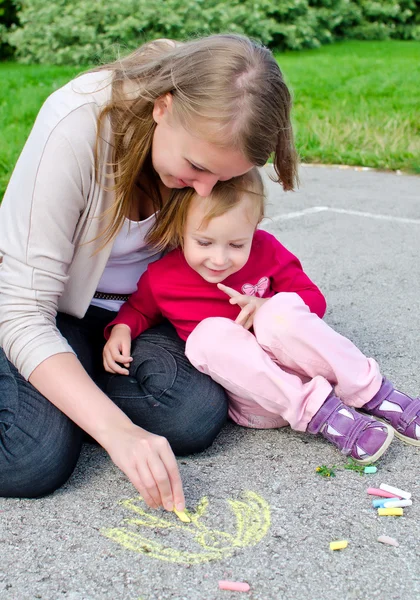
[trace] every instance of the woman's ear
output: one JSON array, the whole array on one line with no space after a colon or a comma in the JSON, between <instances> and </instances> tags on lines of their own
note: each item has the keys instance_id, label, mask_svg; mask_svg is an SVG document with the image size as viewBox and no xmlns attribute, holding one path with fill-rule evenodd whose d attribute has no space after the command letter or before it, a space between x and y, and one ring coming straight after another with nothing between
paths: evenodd
<instances>
[{"instance_id":1,"label":"woman's ear","mask_svg":"<svg viewBox=\"0 0 420 600\"><path fill-rule=\"evenodd\" d=\"M169 92L157 98L154 104L153 113L152 112L154 121L158 124L163 118L167 117L167 114L172 112L172 105L173 99L172 94Z\"/></svg>"}]
</instances>

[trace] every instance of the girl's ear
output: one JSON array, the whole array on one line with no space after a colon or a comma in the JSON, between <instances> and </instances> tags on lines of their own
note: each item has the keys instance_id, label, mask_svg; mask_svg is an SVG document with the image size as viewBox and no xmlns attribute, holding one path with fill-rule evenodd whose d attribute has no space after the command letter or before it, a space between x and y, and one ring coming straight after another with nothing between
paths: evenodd
<instances>
[{"instance_id":1,"label":"girl's ear","mask_svg":"<svg viewBox=\"0 0 420 600\"><path fill-rule=\"evenodd\" d=\"M157 98L154 104L153 113L152 112L154 121L158 124L167 114L172 112L172 105L173 99L172 94L169 92Z\"/></svg>"}]
</instances>

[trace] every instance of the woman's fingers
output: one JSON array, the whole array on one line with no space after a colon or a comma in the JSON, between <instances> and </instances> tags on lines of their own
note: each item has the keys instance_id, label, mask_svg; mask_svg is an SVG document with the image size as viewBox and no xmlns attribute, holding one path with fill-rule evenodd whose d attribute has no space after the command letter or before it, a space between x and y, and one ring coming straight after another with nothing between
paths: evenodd
<instances>
[{"instance_id":1,"label":"woman's fingers","mask_svg":"<svg viewBox=\"0 0 420 600\"><path fill-rule=\"evenodd\" d=\"M174 506L180 510L184 510L185 502L177 462L167 439L144 430L134 425L129 430L125 429L113 436L107 449L112 459L126 474L148 505L154 509L162 505L168 510L173 510Z\"/></svg>"},{"instance_id":2,"label":"woman's fingers","mask_svg":"<svg viewBox=\"0 0 420 600\"><path fill-rule=\"evenodd\" d=\"M170 447L169 444L165 438L160 438L158 452L151 455L148 460L148 465L154 480L158 494L161 503L165 509L171 511L175 507L182 506L182 511L185 503L182 489L182 485L176 460ZM153 488L153 495L148 487L149 492L154 498L157 491Z\"/></svg>"},{"instance_id":3,"label":"woman's fingers","mask_svg":"<svg viewBox=\"0 0 420 600\"><path fill-rule=\"evenodd\" d=\"M168 442L167 447L162 449L161 458L169 478L172 494L172 500L176 509L181 511L185 509L185 500L182 483L177 462Z\"/></svg>"}]
</instances>

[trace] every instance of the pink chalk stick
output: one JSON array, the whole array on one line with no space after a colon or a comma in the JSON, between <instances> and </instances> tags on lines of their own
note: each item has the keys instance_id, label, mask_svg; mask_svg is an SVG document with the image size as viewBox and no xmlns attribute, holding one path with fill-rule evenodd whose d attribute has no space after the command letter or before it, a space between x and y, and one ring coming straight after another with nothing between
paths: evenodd
<instances>
[{"instance_id":1,"label":"pink chalk stick","mask_svg":"<svg viewBox=\"0 0 420 600\"><path fill-rule=\"evenodd\" d=\"M218 586L219 584L219 589L224 590L243 592L247 592L251 589L248 583L241 582L225 581L219 581Z\"/></svg>"},{"instance_id":2,"label":"pink chalk stick","mask_svg":"<svg viewBox=\"0 0 420 600\"><path fill-rule=\"evenodd\" d=\"M368 488L367 490L367 494L378 496L386 498L401 498L398 496L394 496L396 495L381 489L372 488Z\"/></svg>"}]
</instances>

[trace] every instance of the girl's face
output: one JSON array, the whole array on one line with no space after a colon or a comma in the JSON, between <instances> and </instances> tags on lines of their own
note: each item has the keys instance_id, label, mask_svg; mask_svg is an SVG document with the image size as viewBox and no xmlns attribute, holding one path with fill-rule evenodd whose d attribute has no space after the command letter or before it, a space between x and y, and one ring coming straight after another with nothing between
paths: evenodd
<instances>
[{"instance_id":1,"label":"girl's face","mask_svg":"<svg viewBox=\"0 0 420 600\"><path fill-rule=\"evenodd\" d=\"M152 146L152 163L162 182L168 188L179 188L189 187L193 188L199 196L205 197L209 195L217 181L225 181L248 172L253 166L238 150L221 148L189 133L185 128L178 124L172 114L172 96L168 94L156 100L153 112L153 117L157 125L154 134Z\"/></svg>"},{"instance_id":2,"label":"girl's face","mask_svg":"<svg viewBox=\"0 0 420 600\"><path fill-rule=\"evenodd\" d=\"M213 283L220 283L230 275L240 270L248 261L254 233L257 225L257 218L252 207L252 199L245 193L243 199L233 208L224 214L210 220L207 224L203 226L203 219L208 212L210 199L203 199L197 196L192 198L187 218L184 235L184 246L183 250L185 258L190 267L198 273L207 281Z\"/></svg>"}]
</instances>

